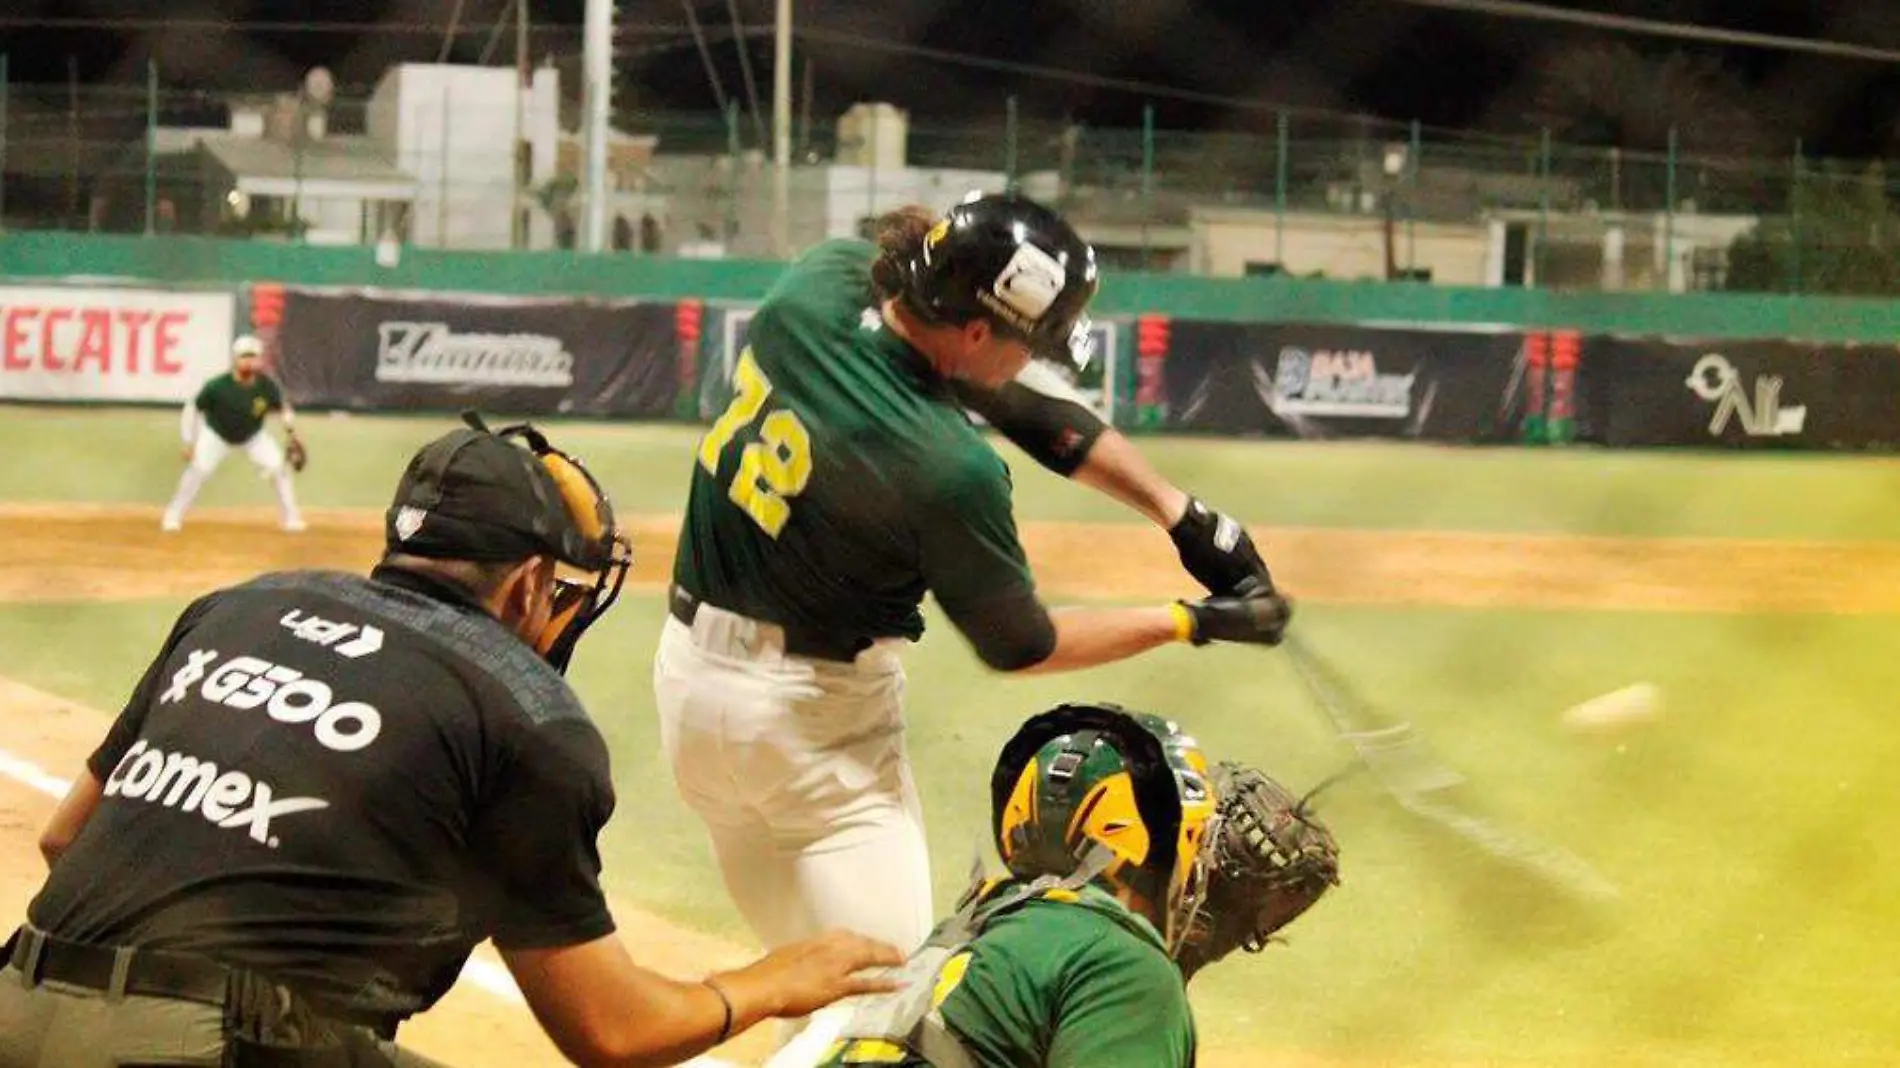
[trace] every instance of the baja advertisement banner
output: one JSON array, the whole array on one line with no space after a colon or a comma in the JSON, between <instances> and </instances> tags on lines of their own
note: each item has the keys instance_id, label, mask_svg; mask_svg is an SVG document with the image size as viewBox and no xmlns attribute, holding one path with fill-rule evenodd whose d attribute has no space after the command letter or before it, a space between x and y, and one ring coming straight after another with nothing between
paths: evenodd
<instances>
[{"instance_id":1,"label":"baja advertisement banner","mask_svg":"<svg viewBox=\"0 0 1900 1068\"><path fill-rule=\"evenodd\" d=\"M1116 418L1116 387L1121 359L1119 351L1124 320L1098 319L1090 321L1092 348L1090 363L1079 372L1047 365L1099 416L1112 425ZM710 420L724 410L731 397L730 378L745 342L746 331L757 305L735 305L720 307L715 340L718 346L713 355L717 362L700 377L698 413L702 420Z\"/></svg>"},{"instance_id":2,"label":"baja advertisement banner","mask_svg":"<svg viewBox=\"0 0 1900 1068\"><path fill-rule=\"evenodd\" d=\"M512 414L659 417L671 416L680 382L675 303L288 287L278 330L278 371L294 403L357 410L454 410L471 407Z\"/></svg>"},{"instance_id":3,"label":"baja advertisement banner","mask_svg":"<svg viewBox=\"0 0 1900 1068\"><path fill-rule=\"evenodd\" d=\"M1165 407L1163 425L1171 429L1242 435L1289 435L1305 438L1393 437L1462 442L1498 441L1513 436L1521 416L1524 350L1522 334L1316 324L1225 323L1175 320L1170 323L1160 371Z\"/></svg>"},{"instance_id":4,"label":"baja advertisement banner","mask_svg":"<svg viewBox=\"0 0 1900 1068\"><path fill-rule=\"evenodd\" d=\"M0 285L0 399L106 402L182 402L194 395L206 379L229 368L235 305L232 294L106 287Z\"/></svg>"},{"instance_id":5,"label":"baja advertisement banner","mask_svg":"<svg viewBox=\"0 0 1900 1068\"><path fill-rule=\"evenodd\" d=\"M1591 339L1585 362L1584 390L1594 418L1589 437L1612 446L1697 445L1847 450L1892 449L1900 445L1900 348L1885 346L1818 345L1789 341L1742 341L1601 337Z\"/></svg>"}]
</instances>

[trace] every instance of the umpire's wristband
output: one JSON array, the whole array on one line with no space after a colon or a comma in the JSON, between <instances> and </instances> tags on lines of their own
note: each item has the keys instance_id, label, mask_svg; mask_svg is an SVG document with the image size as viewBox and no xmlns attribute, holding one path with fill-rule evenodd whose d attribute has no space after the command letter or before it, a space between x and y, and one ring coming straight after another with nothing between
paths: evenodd
<instances>
[{"instance_id":1,"label":"umpire's wristband","mask_svg":"<svg viewBox=\"0 0 1900 1068\"><path fill-rule=\"evenodd\" d=\"M714 1044L716 1046L724 1043L730 1038L734 1022L734 1008L730 998L712 975L701 980L702 984L714 992L722 1004L724 1016L722 1025Z\"/></svg>"}]
</instances>

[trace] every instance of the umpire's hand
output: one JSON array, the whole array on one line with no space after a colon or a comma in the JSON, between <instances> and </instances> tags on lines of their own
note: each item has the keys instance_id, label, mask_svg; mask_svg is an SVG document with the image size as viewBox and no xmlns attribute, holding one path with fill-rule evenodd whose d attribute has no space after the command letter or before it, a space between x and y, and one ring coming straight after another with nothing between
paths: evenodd
<instances>
[{"instance_id":1,"label":"umpire's hand","mask_svg":"<svg viewBox=\"0 0 1900 1068\"><path fill-rule=\"evenodd\" d=\"M1291 603L1277 592L1257 589L1242 596L1209 598L1194 602L1181 602L1192 622L1191 640L1196 646L1214 642L1234 642L1277 645L1282 641L1292 613Z\"/></svg>"},{"instance_id":2,"label":"umpire's hand","mask_svg":"<svg viewBox=\"0 0 1900 1068\"><path fill-rule=\"evenodd\" d=\"M735 1005L735 1017L742 1020L770 1017L798 1018L810 1014L847 996L894 991L898 985L884 974L859 974L868 970L903 965L905 954L888 944L850 932L833 930L812 938L785 945L743 969L716 977Z\"/></svg>"}]
</instances>

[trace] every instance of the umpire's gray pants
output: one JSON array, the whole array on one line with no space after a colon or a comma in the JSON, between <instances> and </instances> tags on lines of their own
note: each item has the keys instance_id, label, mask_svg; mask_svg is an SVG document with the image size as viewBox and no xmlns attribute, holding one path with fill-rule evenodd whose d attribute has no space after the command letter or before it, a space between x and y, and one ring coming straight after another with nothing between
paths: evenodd
<instances>
[{"instance_id":1,"label":"umpire's gray pants","mask_svg":"<svg viewBox=\"0 0 1900 1068\"><path fill-rule=\"evenodd\" d=\"M51 981L29 986L19 968L9 966L0 971L0 1068L218 1068L224 1058L223 1013L220 1008L187 1001L144 997L125 997ZM390 1068L445 1068L442 1064L379 1041L376 1048Z\"/></svg>"}]
</instances>

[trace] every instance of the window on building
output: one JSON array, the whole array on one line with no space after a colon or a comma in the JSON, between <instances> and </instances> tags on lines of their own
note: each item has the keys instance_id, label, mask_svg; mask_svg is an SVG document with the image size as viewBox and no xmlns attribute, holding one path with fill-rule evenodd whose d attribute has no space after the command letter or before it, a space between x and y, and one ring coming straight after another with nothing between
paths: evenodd
<instances>
[{"instance_id":1,"label":"window on building","mask_svg":"<svg viewBox=\"0 0 1900 1068\"><path fill-rule=\"evenodd\" d=\"M1728 270L1728 249L1724 247L1697 247L1691 252L1689 288L1700 291L1719 291L1725 289Z\"/></svg>"}]
</instances>

